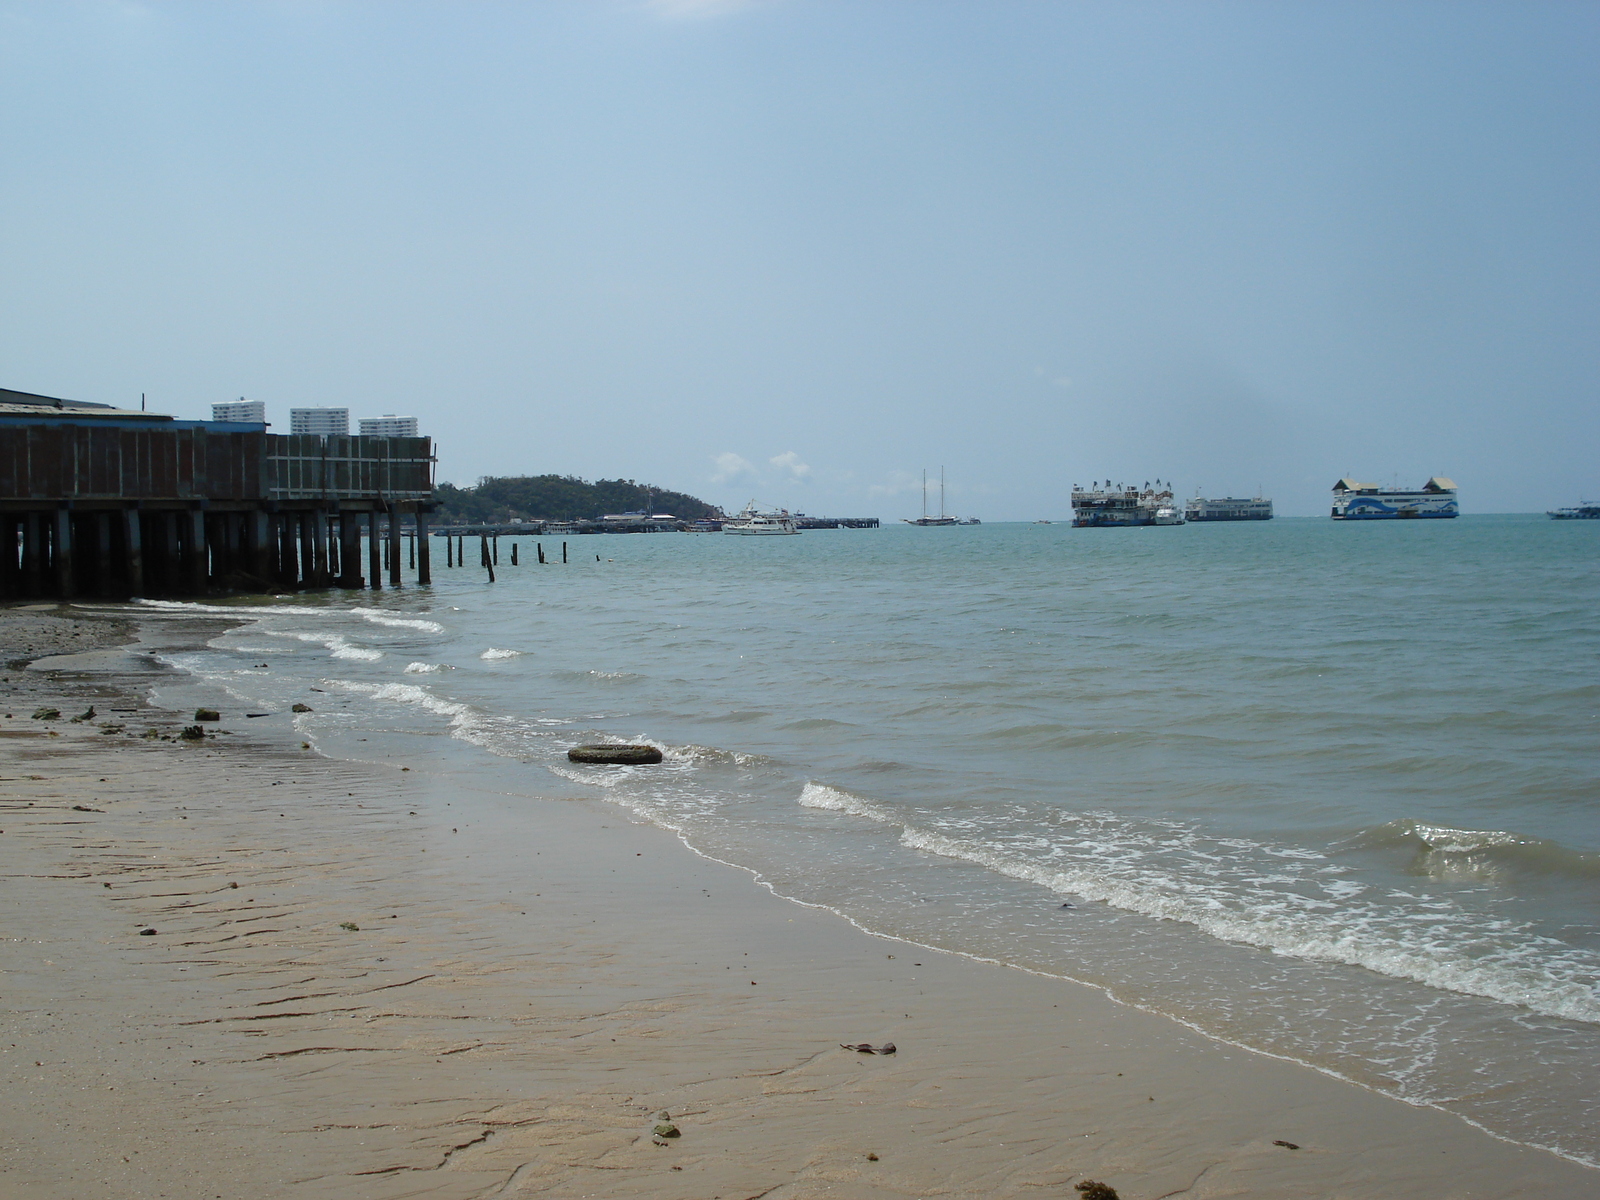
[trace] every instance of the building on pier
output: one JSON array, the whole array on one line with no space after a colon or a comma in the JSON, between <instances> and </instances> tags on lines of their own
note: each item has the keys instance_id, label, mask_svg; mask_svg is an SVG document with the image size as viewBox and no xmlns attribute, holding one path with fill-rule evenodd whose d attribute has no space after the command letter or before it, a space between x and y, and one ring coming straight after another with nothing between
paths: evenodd
<instances>
[{"instance_id":1,"label":"building on pier","mask_svg":"<svg viewBox=\"0 0 1600 1200\"><path fill-rule=\"evenodd\" d=\"M391 587L401 583L403 525L414 524L413 555L419 584L430 582L427 525L433 506L433 458L430 438L267 433L262 422L196 421L0 389L0 599L202 595L214 590L382 586L385 558Z\"/></svg>"}]
</instances>

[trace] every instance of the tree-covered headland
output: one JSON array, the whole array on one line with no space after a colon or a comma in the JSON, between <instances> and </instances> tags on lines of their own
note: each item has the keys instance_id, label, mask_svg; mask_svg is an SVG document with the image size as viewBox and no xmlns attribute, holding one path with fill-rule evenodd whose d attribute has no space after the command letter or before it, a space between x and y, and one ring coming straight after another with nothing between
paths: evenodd
<instances>
[{"instance_id":1,"label":"tree-covered headland","mask_svg":"<svg viewBox=\"0 0 1600 1200\"><path fill-rule=\"evenodd\" d=\"M719 515L718 508L690 495L625 480L599 480L592 483L574 476L543 475L481 478L475 487L461 487L443 482L434 491L438 507L434 520L456 523L503 523L517 517L526 520L595 520L607 514L640 511L667 513L686 520Z\"/></svg>"}]
</instances>

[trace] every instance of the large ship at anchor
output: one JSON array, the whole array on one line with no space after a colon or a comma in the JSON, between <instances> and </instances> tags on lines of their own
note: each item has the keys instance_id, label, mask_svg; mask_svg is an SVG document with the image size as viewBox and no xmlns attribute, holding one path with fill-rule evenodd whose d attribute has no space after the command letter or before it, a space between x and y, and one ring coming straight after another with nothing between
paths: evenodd
<instances>
[{"instance_id":1,"label":"large ship at anchor","mask_svg":"<svg viewBox=\"0 0 1600 1200\"><path fill-rule=\"evenodd\" d=\"M1386 489L1376 484L1360 482L1347 477L1339 479L1333 487L1332 518L1338 520L1453 518L1458 516L1457 485L1447 477L1430 477L1420 490Z\"/></svg>"},{"instance_id":2,"label":"large ship at anchor","mask_svg":"<svg viewBox=\"0 0 1600 1200\"><path fill-rule=\"evenodd\" d=\"M1197 496L1186 501L1185 516L1188 522L1250 521L1269 520L1273 518L1273 501L1259 496L1252 498L1235 498L1231 497L1210 499Z\"/></svg>"},{"instance_id":3,"label":"large ship at anchor","mask_svg":"<svg viewBox=\"0 0 1600 1200\"><path fill-rule=\"evenodd\" d=\"M1142 488L1096 481L1089 490L1075 484L1071 499L1074 527L1109 527L1171 525L1181 525L1185 523L1183 514L1175 504L1171 484L1158 480L1153 485L1147 481Z\"/></svg>"}]
</instances>

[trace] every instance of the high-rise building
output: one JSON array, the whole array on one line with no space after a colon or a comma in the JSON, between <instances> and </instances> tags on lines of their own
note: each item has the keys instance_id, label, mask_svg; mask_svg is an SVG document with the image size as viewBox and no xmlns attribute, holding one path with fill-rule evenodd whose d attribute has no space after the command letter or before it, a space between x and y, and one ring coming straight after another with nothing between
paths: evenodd
<instances>
[{"instance_id":1,"label":"high-rise building","mask_svg":"<svg viewBox=\"0 0 1600 1200\"><path fill-rule=\"evenodd\" d=\"M349 432L349 408L330 408L291 408L290 413L292 434L309 434L347 436Z\"/></svg>"},{"instance_id":2,"label":"high-rise building","mask_svg":"<svg viewBox=\"0 0 1600 1200\"><path fill-rule=\"evenodd\" d=\"M359 421L360 436L387 437L418 437L418 421L415 417L386 414L378 418L364 418Z\"/></svg>"},{"instance_id":3,"label":"high-rise building","mask_svg":"<svg viewBox=\"0 0 1600 1200\"><path fill-rule=\"evenodd\" d=\"M234 422L265 423L265 405L263 401L247 401L242 397L236 402L217 403L212 405L212 420L219 422Z\"/></svg>"}]
</instances>

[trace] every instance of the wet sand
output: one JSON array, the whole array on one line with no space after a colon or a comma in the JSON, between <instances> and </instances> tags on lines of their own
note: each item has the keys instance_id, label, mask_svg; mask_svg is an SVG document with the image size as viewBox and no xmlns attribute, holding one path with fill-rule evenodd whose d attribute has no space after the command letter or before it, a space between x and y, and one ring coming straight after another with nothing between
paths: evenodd
<instances>
[{"instance_id":1,"label":"wet sand","mask_svg":"<svg viewBox=\"0 0 1600 1200\"><path fill-rule=\"evenodd\" d=\"M1076 1196L1075 1183L1102 1179L1125 1197L1588 1197L1600 1192L1600 1172L1494 1139L1445 1113L1408 1106L1301 1067L1227 1046L1074 985L866 935L835 916L774 898L741 871L696 857L666 834L598 802L473 793L471 781L329 761L302 747L283 715L251 721L217 697L224 719L204 742L165 741L193 716L149 709L131 676L88 673L89 660L64 659L10 675L0 734L0 876L7 926L0 947L0 1194L25 1200L154 1197L612 1197L711 1198ZM895 1056L859 1055L838 1045L895 1041ZM650 1133L663 1109L682 1134L659 1145ZM63 711L61 722L28 718L47 699ZM96 718L69 723L93 699Z\"/></svg>"}]
</instances>

